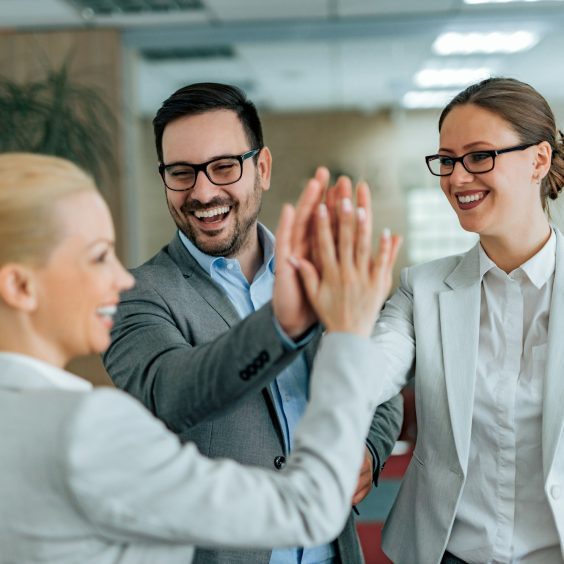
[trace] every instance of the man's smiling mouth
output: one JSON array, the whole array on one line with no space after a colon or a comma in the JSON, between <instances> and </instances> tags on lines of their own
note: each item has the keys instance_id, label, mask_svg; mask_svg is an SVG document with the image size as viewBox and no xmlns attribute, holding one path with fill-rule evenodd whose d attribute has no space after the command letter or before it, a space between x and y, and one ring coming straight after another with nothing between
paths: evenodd
<instances>
[{"instance_id":1,"label":"man's smiling mouth","mask_svg":"<svg viewBox=\"0 0 564 564\"><path fill-rule=\"evenodd\" d=\"M228 206L220 206L220 207L198 210L191 212L198 220L204 223L217 223L221 221L226 218L232 208Z\"/></svg>"}]
</instances>

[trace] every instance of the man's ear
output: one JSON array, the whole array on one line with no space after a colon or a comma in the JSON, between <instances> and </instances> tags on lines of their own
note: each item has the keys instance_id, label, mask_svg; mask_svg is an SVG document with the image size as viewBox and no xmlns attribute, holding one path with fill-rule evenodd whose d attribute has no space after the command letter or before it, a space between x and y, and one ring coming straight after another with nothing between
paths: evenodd
<instances>
[{"instance_id":1,"label":"man's ear","mask_svg":"<svg viewBox=\"0 0 564 564\"><path fill-rule=\"evenodd\" d=\"M258 173L261 183L262 190L265 191L269 190L270 186L272 165L272 156L270 150L265 145L262 149L258 157L257 166Z\"/></svg>"},{"instance_id":2,"label":"man's ear","mask_svg":"<svg viewBox=\"0 0 564 564\"><path fill-rule=\"evenodd\" d=\"M15 263L7 263L0 268L0 296L7 305L13 308L21 311L32 312L37 308L37 297L34 273L30 267Z\"/></svg>"},{"instance_id":3,"label":"man's ear","mask_svg":"<svg viewBox=\"0 0 564 564\"><path fill-rule=\"evenodd\" d=\"M552 149L550 145L547 141L543 141L536 146L535 162L533 162L534 168L534 177L540 181L547 175L550 169L552 156Z\"/></svg>"}]
</instances>

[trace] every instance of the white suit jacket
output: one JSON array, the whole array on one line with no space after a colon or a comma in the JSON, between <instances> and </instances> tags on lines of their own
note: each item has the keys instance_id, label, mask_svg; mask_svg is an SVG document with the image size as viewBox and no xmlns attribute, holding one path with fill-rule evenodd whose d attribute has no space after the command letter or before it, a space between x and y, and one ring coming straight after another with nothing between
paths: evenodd
<instances>
[{"instance_id":1,"label":"white suit jacket","mask_svg":"<svg viewBox=\"0 0 564 564\"><path fill-rule=\"evenodd\" d=\"M405 269L402 273L400 287L387 304L378 321L373 339L374 349L373 358L381 388L378 401L388 399L414 375L418 435L413 456L404 478L397 498L383 531L383 548L394 562L409 564L432 564L440 562L448 541L467 472L473 408L479 336L481 285L479 270L479 250L477 245L465 254L446 258ZM562 548L564 538L564 238L557 229L556 266L549 322L546 373L544 377L542 439L544 489L554 517Z\"/></svg>"},{"instance_id":2,"label":"white suit jacket","mask_svg":"<svg viewBox=\"0 0 564 564\"><path fill-rule=\"evenodd\" d=\"M177 438L135 400L114 388L83 392L59 389L44 375L45 368L3 355L0 360L0 563L107 564L189 564L196 546L260 547L314 545L330 541L339 534L348 514L364 451L364 442L375 408L369 339L340 334L325 335L312 372L311 401L296 434L295 448L284 471L245 467L229 460L210 460L200 455L192 443L181 446Z\"/></svg>"}]
</instances>

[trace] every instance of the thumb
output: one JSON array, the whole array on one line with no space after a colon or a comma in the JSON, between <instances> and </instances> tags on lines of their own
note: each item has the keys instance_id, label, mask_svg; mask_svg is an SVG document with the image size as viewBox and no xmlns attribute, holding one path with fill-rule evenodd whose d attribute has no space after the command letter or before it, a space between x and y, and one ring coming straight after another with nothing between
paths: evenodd
<instances>
[{"instance_id":1,"label":"thumb","mask_svg":"<svg viewBox=\"0 0 564 564\"><path fill-rule=\"evenodd\" d=\"M299 274L302 281L306 296L311 305L315 308L320 283L319 274L313 264L305 259L300 259L298 265Z\"/></svg>"}]
</instances>

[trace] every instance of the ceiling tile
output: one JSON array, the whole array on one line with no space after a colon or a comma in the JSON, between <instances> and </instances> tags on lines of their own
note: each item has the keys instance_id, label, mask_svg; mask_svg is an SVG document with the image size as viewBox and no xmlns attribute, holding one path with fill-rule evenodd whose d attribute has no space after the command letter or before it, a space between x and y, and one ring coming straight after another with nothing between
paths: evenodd
<instances>
[{"instance_id":1,"label":"ceiling tile","mask_svg":"<svg viewBox=\"0 0 564 564\"><path fill-rule=\"evenodd\" d=\"M261 0L204 0L213 19L219 21L230 21L279 20L284 20L304 18L324 18L328 16L328 0L286 0L277 2Z\"/></svg>"},{"instance_id":2,"label":"ceiling tile","mask_svg":"<svg viewBox=\"0 0 564 564\"><path fill-rule=\"evenodd\" d=\"M338 0L338 15L344 17L352 17L387 15L396 14L438 12L450 10L462 4L462 0L425 0L425 2L417 0Z\"/></svg>"},{"instance_id":3,"label":"ceiling tile","mask_svg":"<svg viewBox=\"0 0 564 564\"><path fill-rule=\"evenodd\" d=\"M0 0L1 4L0 9L0 28L15 27L47 26L56 25L83 24L83 21L77 12L68 4L62 0Z\"/></svg>"}]
</instances>

